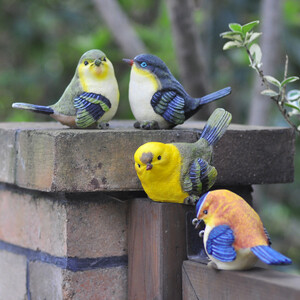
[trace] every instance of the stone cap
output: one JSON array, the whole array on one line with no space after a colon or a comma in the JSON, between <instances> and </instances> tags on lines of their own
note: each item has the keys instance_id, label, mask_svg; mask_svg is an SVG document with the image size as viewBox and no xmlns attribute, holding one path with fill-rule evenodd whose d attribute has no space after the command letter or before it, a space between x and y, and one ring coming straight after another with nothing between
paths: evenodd
<instances>
[{"instance_id":1,"label":"stone cap","mask_svg":"<svg viewBox=\"0 0 300 300\"><path fill-rule=\"evenodd\" d=\"M141 191L142 187L135 172L133 156L139 146L149 141L172 142L196 142L205 123L201 122L189 122L172 130L154 130L146 131L133 129L133 121L111 121L109 130L89 130L71 129L54 122L36 123L0 123L0 182L16 185L25 188L50 192L84 192L107 191ZM248 126L234 124L229 126L228 130L215 147L213 163L219 173L216 185L221 186L279 183L293 182L294 173L294 151L295 136L293 130L289 128Z\"/></svg>"}]
</instances>

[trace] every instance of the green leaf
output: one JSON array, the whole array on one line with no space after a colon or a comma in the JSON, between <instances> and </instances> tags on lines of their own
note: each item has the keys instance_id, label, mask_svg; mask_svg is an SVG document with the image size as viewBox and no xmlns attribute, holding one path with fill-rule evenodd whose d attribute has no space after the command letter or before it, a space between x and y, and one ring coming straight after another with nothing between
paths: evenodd
<instances>
[{"instance_id":1,"label":"green leaf","mask_svg":"<svg viewBox=\"0 0 300 300\"><path fill-rule=\"evenodd\" d=\"M233 32L241 32L242 34L242 26L240 24L236 23L231 23L230 22L229 27Z\"/></svg>"},{"instance_id":2,"label":"green leaf","mask_svg":"<svg viewBox=\"0 0 300 300\"><path fill-rule=\"evenodd\" d=\"M242 26L241 25L241 29L243 33L244 34L245 34L250 31L251 31L252 28L259 24L259 21L257 20L255 21L253 21Z\"/></svg>"},{"instance_id":3,"label":"green leaf","mask_svg":"<svg viewBox=\"0 0 300 300\"><path fill-rule=\"evenodd\" d=\"M252 56L253 56L254 62L255 65L259 65L261 63L262 55L261 49L258 44L253 44L250 48L249 50Z\"/></svg>"},{"instance_id":4,"label":"green leaf","mask_svg":"<svg viewBox=\"0 0 300 300\"><path fill-rule=\"evenodd\" d=\"M248 41L246 42L249 44L253 42L255 40L262 35L262 33L256 32L255 33L251 33Z\"/></svg>"},{"instance_id":5,"label":"green leaf","mask_svg":"<svg viewBox=\"0 0 300 300\"><path fill-rule=\"evenodd\" d=\"M260 93L263 95L271 97L275 97L279 95L279 93L275 91L270 89L265 89L267 90L264 90Z\"/></svg>"},{"instance_id":6,"label":"green leaf","mask_svg":"<svg viewBox=\"0 0 300 300\"><path fill-rule=\"evenodd\" d=\"M270 83L280 88L281 87L281 83L275 78L272 76L267 75L263 77L265 78L264 79L268 81Z\"/></svg>"},{"instance_id":7,"label":"green leaf","mask_svg":"<svg viewBox=\"0 0 300 300\"><path fill-rule=\"evenodd\" d=\"M282 87L288 83L289 83L299 80L299 77L295 76L292 76L285 79L285 80L281 82L281 85Z\"/></svg>"},{"instance_id":8,"label":"green leaf","mask_svg":"<svg viewBox=\"0 0 300 300\"><path fill-rule=\"evenodd\" d=\"M291 101L296 101L296 100L300 99L300 90L295 90L297 89L293 90L292 90L288 92L286 96L287 100L293 102Z\"/></svg>"},{"instance_id":9,"label":"green leaf","mask_svg":"<svg viewBox=\"0 0 300 300\"><path fill-rule=\"evenodd\" d=\"M220 34L221 37L227 39L233 40L237 40L242 42L243 41L242 36L242 34L237 32L223 32L225 33Z\"/></svg>"},{"instance_id":10,"label":"green leaf","mask_svg":"<svg viewBox=\"0 0 300 300\"><path fill-rule=\"evenodd\" d=\"M241 47L242 45L243 44L237 41L230 41L226 43L225 43L223 47L223 50L226 50L238 47Z\"/></svg>"},{"instance_id":11,"label":"green leaf","mask_svg":"<svg viewBox=\"0 0 300 300\"><path fill-rule=\"evenodd\" d=\"M287 102L283 104L287 105L286 106L290 107L299 111L300 113L300 107L293 104L289 102Z\"/></svg>"},{"instance_id":12,"label":"green leaf","mask_svg":"<svg viewBox=\"0 0 300 300\"><path fill-rule=\"evenodd\" d=\"M224 38L226 37L227 39L227 36L238 35L242 36L242 33L240 32L227 31L220 34L220 36Z\"/></svg>"}]
</instances>

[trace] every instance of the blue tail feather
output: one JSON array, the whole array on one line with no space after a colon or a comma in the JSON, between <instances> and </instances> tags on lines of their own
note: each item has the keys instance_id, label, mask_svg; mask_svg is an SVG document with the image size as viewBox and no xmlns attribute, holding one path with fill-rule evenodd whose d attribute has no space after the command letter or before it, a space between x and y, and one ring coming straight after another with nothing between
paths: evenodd
<instances>
[{"instance_id":1,"label":"blue tail feather","mask_svg":"<svg viewBox=\"0 0 300 300\"><path fill-rule=\"evenodd\" d=\"M26 103L13 103L12 106L14 108L20 109L27 110L35 112L49 115L50 114L54 114L54 110L50 107L46 106L43 106Z\"/></svg>"},{"instance_id":2,"label":"blue tail feather","mask_svg":"<svg viewBox=\"0 0 300 300\"><path fill-rule=\"evenodd\" d=\"M222 137L230 123L232 117L230 113L221 108L217 108L212 114L209 118L203 130L200 138L203 138L207 141L209 145L213 145L214 144Z\"/></svg>"},{"instance_id":3,"label":"blue tail feather","mask_svg":"<svg viewBox=\"0 0 300 300\"><path fill-rule=\"evenodd\" d=\"M200 98L200 105L206 104L224 97L230 94L231 92L231 87L227 87L220 90L209 94Z\"/></svg>"},{"instance_id":4,"label":"blue tail feather","mask_svg":"<svg viewBox=\"0 0 300 300\"><path fill-rule=\"evenodd\" d=\"M252 247L251 250L257 257L265 263L268 264L276 265L285 264L291 264L292 262L292 260L268 246L262 245L260 246Z\"/></svg>"}]
</instances>

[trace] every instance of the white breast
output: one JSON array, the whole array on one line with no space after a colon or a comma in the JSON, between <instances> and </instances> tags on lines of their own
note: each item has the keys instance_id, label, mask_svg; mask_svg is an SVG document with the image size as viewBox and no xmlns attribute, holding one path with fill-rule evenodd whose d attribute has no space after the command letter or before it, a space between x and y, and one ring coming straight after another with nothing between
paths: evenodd
<instances>
[{"instance_id":1,"label":"white breast","mask_svg":"<svg viewBox=\"0 0 300 300\"><path fill-rule=\"evenodd\" d=\"M207 240L210 232L213 228L207 225L206 226L203 239L205 250L209 258L217 265L218 269L223 270L243 270L252 268L254 266L258 259L252 252L249 248L241 249L237 251L237 255L235 260L231 262L222 262L218 260L212 256L207 253L206 246Z\"/></svg>"},{"instance_id":2,"label":"white breast","mask_svg":"<svg viewBox=\"0 0 300 300\"><path fill-rule=\"evenodd\" d=\"M85 79L81 81L84 91L92 92L93 93L100 94L104 96L109 100L111 104L111 108L97 121L100 122L107 122L111 120L114 116L118 108L119 100L119 92L117 80L116 80L113 67L111 63L107 59L107 65L105 66L106 70L106 76L100 77L98 78L93 75L94 74L87 69L84 70L85 74L80 77Z\"/></svg>"},{"instance_id":3,"label":"white breast","mask_svg":"<svg viewBox=\"0 0 300 300\"><path fill-rule=\"evenodd\" d=\"M101 85L99 88L98 93L106 97L111 102L111 106L110 110L103 115L98 122L107 122L111 120L114 116L115 115L118 108L119 100L119 91L117 82L115 77L111 78L113 77L102 80Z\"/></svg>"},{"instance_id":4,"label":"white breast","mask_svg":"<svg viewBox=\"0 0 300 300\"><path fill-rule=\"evenodd\" d=\"M129 86L129 101L132 112L136 120L140 122L147 121L157 121L161 128L168 128L169 124L159 115L154 111L151 105L151 100L153 95L157 90L161 89L160 83L156 80L155 76L146 71L139 70L133 64L131 72Z\"/></svg>"}]
</instances>

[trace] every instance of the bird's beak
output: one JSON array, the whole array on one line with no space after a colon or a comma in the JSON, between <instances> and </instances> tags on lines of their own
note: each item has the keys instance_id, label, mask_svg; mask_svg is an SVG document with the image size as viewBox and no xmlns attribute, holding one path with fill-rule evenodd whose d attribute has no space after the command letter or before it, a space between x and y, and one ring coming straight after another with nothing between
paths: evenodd
<instances>
[{"instance_id":1,"label":"bird's beak","mask_svg":"<svg viewBox=\"0 0 300 300\"><path fill-rule=\"evenodd\" d=\"M146 168L146 170L151 170L153 166L151 163L147 163Z\"/></svg>"},{"instance_id":2,"label":"bird's beak","mask_svg":"<svg viewBox=\"0 0 300 300\"><path fill-rule=\"evenodd\" d=\"M101 62L101 60L100 59L96 59L94 62L94 63L98 68L100 66Z\"/></svg>"},{"instance_id":3,"label":"bird's beak","mask_svg":"<svg viewBox=\"0 0 300 300\"><path fill-rule=\"evenodd\" d=\"M123 58L122 60L126 63L130 65L131 67L133 65L134 61L133 59L129 59Z\"/></svg>"}]
</instances>

